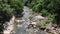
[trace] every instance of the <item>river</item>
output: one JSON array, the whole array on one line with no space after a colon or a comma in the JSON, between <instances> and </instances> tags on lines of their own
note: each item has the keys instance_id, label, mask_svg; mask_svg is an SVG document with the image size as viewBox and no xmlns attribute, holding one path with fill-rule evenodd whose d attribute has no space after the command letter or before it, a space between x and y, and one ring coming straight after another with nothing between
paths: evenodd
<instances>
[{"instance_id":1,"label":"river","mask_svg":"<svg viewBox=\"0 0 60 34\"><path fill-rule=\"evenodd\" d=\"M23 15L24 14L22 18L22 20L26 20L21 24L19 24L19 26L17 28L16 34L28 34L28 32L26 30L30 21L29 18L30 16L28 8L25 6L24 9Z\"/></svg>"},{"instance_id":2,"label":"river","mask_svg":"<svg viewBox=\"0 0 60 34\"><path fill-rule=\"evenodd\" d=\"M24 9L23 14L22 20L25 20L17 25L16 34L40 34L39 28L38 30L38 28L31 28L29 29L27 28L31 21L29 18L31 16L30 11L32 10L27 7L25 5L23 11ZM41 34L46 34L43 30L43 32ZM21 23L22 23L22 24L21 25Z\"/></svg>"}]
</instances>

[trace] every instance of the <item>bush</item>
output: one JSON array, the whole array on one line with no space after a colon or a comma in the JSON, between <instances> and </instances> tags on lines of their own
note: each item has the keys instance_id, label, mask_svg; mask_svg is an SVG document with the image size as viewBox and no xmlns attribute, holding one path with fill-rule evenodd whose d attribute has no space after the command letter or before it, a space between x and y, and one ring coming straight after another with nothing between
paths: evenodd
<instances>
[{"instance_id":1,"label":"bush","mask_svg":"<svg viewBox=\"0 0 60 34\"><path fill-rule=\"evenodd\" d=\"M15 12L20 15L21 15L21 14L23 11L23 7L22 3L18 0L0 0L0 34L2 34L3 34L4 27L3 23L4 25L6 21L10 21L11 17L13 16ZM1 33L1 32L2 32L2 33Z\"/></svg>"},{"instance_id":2,"label":"bush","mask_svg":"<svg viewBox=\"0 0 60 34\"><path fill-rule=\"evenodd\" d=\"M7 4L3 4L1 5L0 6L0 20L4 21L2 22L8 21L9 21L9 20L12 16L13 9L9 7L11 6Z\"/></svg>"},{"instance_id":3,"label":"bush","mask_svg":"<svg viewBox=\"0 0 60 34\"><path fill-rule=\"evenodd\" d=\"M22 14L23 10L23 3L19 0L10 0L10 3L8 3L12 6L10 7L15 9L15 11L13 11L14 14L17 18L19 14L19 16Z\"/></svg>"},{"instance_id":4,"label":"bush","mask_svg":"<svg viewBox=\"0 0 60 34\"><path fill-rule=\"evenodd\" d=\"M28 7L32 8L34 12L42 13L43 16L48 16L49 18L50 19L54 21L58 20L56 21L59 22L60 22L60 15L59 17L60 13L59 10L60 12L60 0L32 0L33 1L29 2L31 0L28 1L26 2L28 2L27 5ZM56 14L57 14L57 15L56 16ZM52 16L54 17L51 17Z\"/></svg>"},{"instance_id":5,"label":"bush","mask_svg":"<svg viewBox=\"0 0 60 34\"><path fill-rule=\"evenodd\" d=\"M2 2L3 3L0 3L0 34L3 34L1 32L3 32L4 28L3 24L7 21L9 21L12 16L13 9L9 7L11 6L7 4L6 4Z\"/></svg>"}]
</instances>

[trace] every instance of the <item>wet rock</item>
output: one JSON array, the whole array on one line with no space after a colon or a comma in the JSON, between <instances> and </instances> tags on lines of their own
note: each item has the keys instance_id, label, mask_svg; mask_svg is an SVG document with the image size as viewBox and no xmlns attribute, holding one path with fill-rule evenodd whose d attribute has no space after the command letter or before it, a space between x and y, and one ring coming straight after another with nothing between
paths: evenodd
<instances>
[{"instance_id":1,"label":"wet rock","mask_svg":"<svg viewBox=\"0 0 60 34\"><path fill-rule=\"evenodd\" d=\"M47 34L47 32L43 31L41 31L40 34Z\"/></svg>"},{"instance_id":2,"label":"wet rock","mask_svg":"<svg viewBox=\"0 0 60 34\"><path fill-rule=\"evenodd\" d=\"M30 24L36 25L37 23L38 22L33 22Z\"/></svg>"},{"instance_id":3,"label":"wet rock","mask_svg":"<svg viewBox=\"0 0 60 34\"><path fill-rule=\"evenodd\" d=\"M15 21L19 23L20 22L24 22L26 20L17 20Z\"/></svg>"},{"instance_id":4,"label":"wet rock","mask_svg":"<svg viewBox=\"0 0 60 34\"><path fill-rule=\"evenodd\" d=\"M10 26L7 26L6 31L5 29L3 33L6 34L10 34L13 29L14 31L15 26L14 28L15 24L14 26L15 21L15 17L14 15L8 24Z\"/></svg>"},{"instance_id":5,"label":"wet rock","mask_svg":"<svg viewBox=\"0 0 60 34\"><path fill-rule=\"evenodd\" d=\"M38 28L43 31L47 28Z\"/></svg>"},{"instance_id":6,"label":"wet rock","mask_svg":"<svg viewBox=\"0 0 60 34\"><path fill-rule=\"evenodd\" d=\"M45 31L50 33L52 30L48 29L45 29L47 30Z\"/></svg>"},{"instance_id":7,"label":"wet rock","mask_svg":"<svg viewBox=\"0 0 60 34\"><path fill-rule=\"evenodd\" d=\"M56 32L57 30L57 33L60 33L60 28L57 28Z\"/></svg>"},{"instance_id":8,"label":"wet rock","mask_svg":"<svg viewBox=\"0 0 60 34\"><path fill-rule=\"evenodd\" d=\"M57 24L53 24L52 27L57 28Z\"/></svg>"},{"instance_id":9,"label":"wet rock","mask_svg":"<svg viewBox=\"0 0 60 34\"><path fill-rule=\"evenodd\" d=\"M29 24L28 27L28 29L34 26L31 24Z\"/></svg>"},{"instance_id":10,"label":"wet rock","mask_svg":"<svg viewBox=\"0 0 60 34\"><path fill-rule=\"evenodd\" d=\"M29 34L40 34L39 30L38 32L39 28L35 28L31 27L32 28L27 29L27 32L29 32Z\"/></svg>"},{"instance_id":11,"label":"wet rock","mask_svg":"<svg viewBox=\"0 0 60 34\"><path fill-rule=\"evenodd\" d=\"M39 20L45 19L45 18L39 15L38 15L33 18L37 19L41 19Z\"/></svg>"}]
</instances>

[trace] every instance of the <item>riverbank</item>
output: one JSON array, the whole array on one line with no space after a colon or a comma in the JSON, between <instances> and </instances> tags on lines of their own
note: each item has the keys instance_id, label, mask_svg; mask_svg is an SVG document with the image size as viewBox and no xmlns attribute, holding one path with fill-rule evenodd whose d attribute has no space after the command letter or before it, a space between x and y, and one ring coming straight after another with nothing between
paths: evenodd
<instances>
[{"instance_id":1,"label":"riverbank","mask_svg":"<svg viewBox=\"0 0 60 34\"><path fill-rule=\"evenodd\" d=\"M48 23L47 25L46 22L49 21L47 20L47 17L43 17L43 16L41 16L40 14L37 13L33 13L32 9L28 8L28 7L24 6L24 9L23 9L24 10L22 14L23 14L23 17L22 18L18 18L19 19L15 18L15 21L14 20L11 20L11 22L10 23L12 23L13 26L10 25L11 27L8 26L8 28L11 28L11 29L9 29L10 31L7 31L7 32L10 32L10 34L11 34L11 31L15 29L15 33L14 34L60 34L60 28L58 28L56 24ZM12 28L13 27L15 26L16 28ZM17 25L14 25L14 23ZM6 31L5 31L6 34ZM14 22L13 21L14 21Z\"/></svg>"}]
</instances>

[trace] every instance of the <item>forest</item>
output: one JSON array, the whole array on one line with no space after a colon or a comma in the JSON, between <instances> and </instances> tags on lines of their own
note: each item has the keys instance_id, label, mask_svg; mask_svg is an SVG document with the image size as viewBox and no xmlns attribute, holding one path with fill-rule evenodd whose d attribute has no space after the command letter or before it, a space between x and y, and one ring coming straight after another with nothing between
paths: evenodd
<instances>
[{"instance_id":1,"label":"forest","mask_svg":"<svg viewBox=\"0 0 60 34\"><path fill-rule=\"evenodd\" d=\"M56 24L58 28L59 27L60 29L60 0L0 0L0 34L3 34L4 28L5 30L4 26L5 22L9 21L7 22L9 22L12 17L15 16L17 19L18 17L21 18L22 16L22 14L24 10L23 11L24 7L25 6L26 6L30 8L30 10L31 8L33 13L37 13L42 16L48 18L45 24L41 25L42 24L37 24L37 27L41 28L39 27L44 26L49 23L52 23L53 25ZM29 17L32 19L31 17L33 16ZM59 29L59 31L60 31L60 30ZM60 33L59 32L59 34L60 34Z\"/></svg>"}]
</instances>

